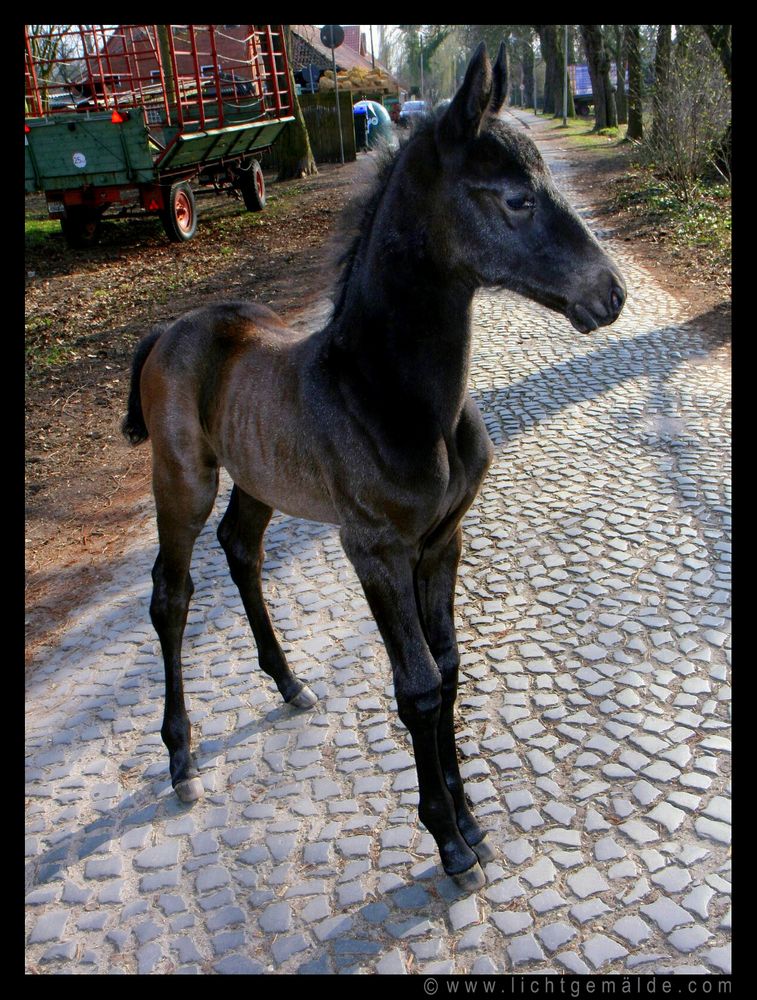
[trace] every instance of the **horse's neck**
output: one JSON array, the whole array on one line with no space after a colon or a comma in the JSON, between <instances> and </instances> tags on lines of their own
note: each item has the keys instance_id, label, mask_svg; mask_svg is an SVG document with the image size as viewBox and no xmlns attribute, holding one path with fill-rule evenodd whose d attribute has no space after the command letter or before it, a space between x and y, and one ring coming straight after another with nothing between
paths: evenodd
<instances>
[{"instance_id":1,"label":"horse's neck","mask_svg":"<svg viewBox=\"0 0 757 1000\"><path fill-rule=\"evenodd\" d=\"M382 391L399 405L405 401L451 431L459 416L467 391L471 338L470 316L472 293L429 280L412 280L412 273L404 283L376 280L377 287L352 302L333 325L332 341L341 356L349 358L349 365L341 365L342 373L353 371L362 384L372 387L375 393Z\"/></svg>"},{"instance_id":2,"label":"horse's neck","mask_svg":"<svg viewBox=\"0 0 757 1000\"><path fill-rule=\"evenodd\" d=\"M443 427L455 425L466 395L471 341L471 308L473 289L446 272L427 243L426 230L429 218L420 195L399 183L389 192L384 205L378 210L371 233L367 235L342 298L342 307L331 324L331 340L338 353L349 358L350 364L343 371L353 370L362 382L385 392L399 403L404 398Z\"/></svg>"}]
</instances>

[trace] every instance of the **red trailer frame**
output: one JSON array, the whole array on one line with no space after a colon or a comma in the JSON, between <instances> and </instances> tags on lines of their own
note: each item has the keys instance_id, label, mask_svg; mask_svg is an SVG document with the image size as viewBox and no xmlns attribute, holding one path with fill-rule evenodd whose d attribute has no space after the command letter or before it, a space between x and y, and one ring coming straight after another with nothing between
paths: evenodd
<instances>
[{"instance_id":1,"label":"red trailer frame","mask_svg":"<svg viewBox=\"0 0 757 1000\"><path fill-rule=\"evenodd\" d=\"M241 189L247 208L261 207L265 200L262 173L250 153L267 147L293 117L293 102L283 25L139 25L42 26L33 32L25 25L26 71L27 190L44 189L59 218L68 215L66 206L90 205L90 215L108 205L138 202L147 210L166 212L172 183L185 182L185 189L178 207L194 216L193 198L186 182L194 178L217 184L219 179ZM123 163L114 168L111 157L98 165L98 147L108 123L122 124ZM91 153L72 152L75 167L87 160L86 169L59 168L59 150L76 128L79 145L89 136ZM176 218L167 230L175 240L190 237L175 229ZM47 169L45 155L55 163Z\"/></svg>"}]
</instances>

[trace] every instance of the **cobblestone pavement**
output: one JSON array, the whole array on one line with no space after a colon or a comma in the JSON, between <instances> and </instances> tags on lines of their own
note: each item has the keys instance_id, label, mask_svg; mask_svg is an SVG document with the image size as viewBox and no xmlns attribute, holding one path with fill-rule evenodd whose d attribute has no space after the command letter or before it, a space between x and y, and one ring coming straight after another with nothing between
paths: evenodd
<instances>
[{"instance_id":1,"label":"cobblestone pavement","mask_svg":"<svg viewBox=\"0 0 757 1000\"><path fill-rule=\"evenodd\" d=\"M186 634L185 681L206 797L189 807L172 794L161 738L163 672L148 610L156 536L151 522L124 562L119 581L82 609L58 644L41 650L27 687L27 960L30 971L57 973L437 972L730 972L730 715L729 370L721 350L628 254L626 244L609 245L629 284L628 303L619 323L588 337L576 334L564 319L507 293L478 295L472 388L496 448L495 464L467 519L457 607L463 671L458 713L459 749L468 792L499 856L486 867L487 886L473 896L457 892L438 867L435 844L416 819L417 786L406 734L396 716L386 653L334 528L276 516L269 529L264 579L273 618L295 670L322 698L313 712L290 711L259 669L241 604L214 534L230 485L224 478L218 505L198 543L192 570L196 588ZM569 168L555 159L557 179L568 185Z\"/></svg>"}]
</instances>

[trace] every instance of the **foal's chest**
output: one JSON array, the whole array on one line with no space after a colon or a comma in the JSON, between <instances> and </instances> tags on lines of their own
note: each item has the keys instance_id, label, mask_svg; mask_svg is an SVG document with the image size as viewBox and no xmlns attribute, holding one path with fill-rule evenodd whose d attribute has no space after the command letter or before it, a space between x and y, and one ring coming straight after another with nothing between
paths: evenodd
<instances>
[{"instance_id":1,"label":"foal's chest","mask_svg":"<svg viewBox=\"0 0 757 1000\"><path fill-rule=\"evenodd\" d=\"M417 467L411 490L415 496L417 522L420 534L425 537L443 524L460 520L475 498L491 462L493 450L481 417L473 401L469 400L462 412L459 421L451 434L440 436L434 449Z\"/></svg>"}]
</instances>

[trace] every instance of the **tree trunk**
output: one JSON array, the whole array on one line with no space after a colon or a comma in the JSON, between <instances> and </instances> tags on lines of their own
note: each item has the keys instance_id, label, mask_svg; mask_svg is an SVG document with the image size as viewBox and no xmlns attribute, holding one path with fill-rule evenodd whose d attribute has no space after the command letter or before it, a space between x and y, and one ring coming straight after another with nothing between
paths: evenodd
<instances>
[{"instance_id":1,"label":"tree trunk","mask_svg":"<svg viewBox=\"0 0 757 1000\"><path fill-rule=\"evenodd\" d=\"M290 26L284 26L287 54L290 67L289 73L293 107L292 112L296 120L286 126L277 141L277 150L279 161L279 172L277 177L278 181L314 175L318 173L316 164L312 152L307 128L297 95L293 72L291 68L291 59L293 50Z\"/></svg>"},{"instance_id":2,"label":"tree trunk","mask_svg":"<svg viewBox=\"0 0 757 1000\"><path fill-rule=\"evenodd\" d=\"M523 72L523 82L524 86L523 97L524 107L534 107L534 54L530 39L523 39L520 44L521 61Z\"/></svg>"},{"instance_id":3,"label":"tree trunk","mask_svg":"<svg viewBox=\"0 0 757 1000\"><path fill-rule=\"evenodd\" d=\"M555 26L555 102L554 117L562 117L564 104L565 72L565 25ZM575 110L572 89L568 78L567 109L567 117L575 117Z\"/></svg>"},{"instance_id":4,"label":"tree trunk","mask_svg":"<svg viewBox=\"0 0 757 1000\"><path fill-rule=\"evenodd\" d=\"M617 72L616 101L618 124L626 124L628 120L628 110L625 81L626 77L627 51L627 28L623 25L612 25L613 51Z\"/></svg>"},{"instance_id":5,"label":"tree trunk","mask_svg":"<svg viewBox=\"0 0 757 1000\"><path fill-rule=\"evenodd\" d=\"M720 59L730 85L732 83L731 70L731 25L702 25L703 28Z\"/></svg>"},{"instance_id":6,"label":"tree trunk","mask_svg":"<svg viewBox=\"0 0 757 1000\"><path fill-rule=\"evenodd\" d=\"M555 43L556 25L536 25L540 40L541 55L545 63L545 81L543 99L543 114L554 114L555 108L556 78L555 51Z\"/></svg>"},{"instance_id":7,"label":"tree trunk","mask_svg":"<svg viewBox=\"0 0 757 1000\"><path fill-rule=\"evenodd\" d=\"M545 62L544 112L561 118L563 109L564 69L564 25L536 25L539 34L542 57ZM575 113L572 90L568 90L568 115L572 117Z\"/></svg>"},{"instance_id":8,"label":"tree trunk","mask_svg":"<svg viewBox=\"0 0 757 1000\"><path fill-rule=\"evenodd\" d=\"M626 37L629 81L628 88L628 126L626 136L627 140L642 141L643 137L642 108L642 71L640 51L640 25L626 25Z\"/></svg>"},{"instance_id":9,"label":"tree trunk","mask_svg":"<svg viewBox=\"0 0 757 1000\"><path fill-rule=\"evenodd\" d=\"M617 112L614 91L610 78L610 61L604 43L601 25L579 25L587 54L589 73L591 78L595 110L595 124L594 131L617 126Z\"/></svg>"},{"instance_id":10,"label":"tree trunk","mask_svg":"<svg viewBox=\"0 0 757 1000\"><path fill-rule=\"evenodd\" d=\"M664 123L668 99L668 89L669 85L672 41L671 34L672 25L658 25L657 42L655 58L655 77L653 105L652 140L655 143L661 142L664 134Z\"/></svg>"},{"instance_id":11,"label":"tree trunk","mask_svg":"<svg viewBox=\"0 0 757 1000\"><path fill-rule=\"evenodd\" d=\"M730 86L732 85L731 70L731 25L701 25L719 57ZM730 122L720 142L719 148L716 154L716 165L726 177L730 177L732 160L732 147L731 124Z\"/></svg>"}]
</instances>

